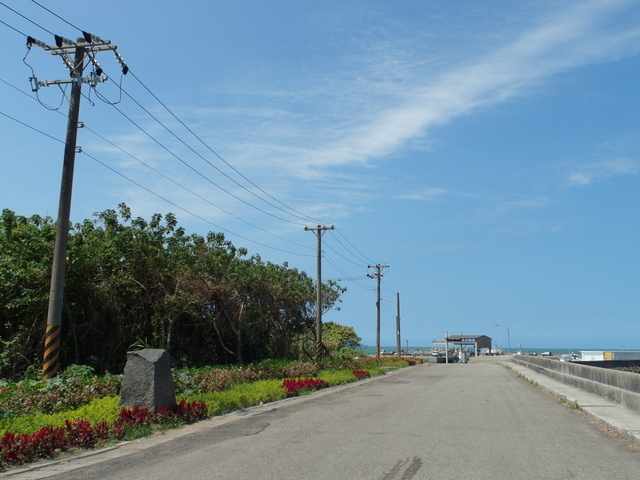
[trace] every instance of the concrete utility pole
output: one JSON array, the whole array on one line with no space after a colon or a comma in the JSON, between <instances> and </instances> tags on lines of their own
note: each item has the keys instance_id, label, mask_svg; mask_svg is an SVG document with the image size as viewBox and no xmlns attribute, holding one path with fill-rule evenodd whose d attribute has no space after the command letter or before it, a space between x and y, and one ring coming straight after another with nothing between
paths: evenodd
<instances>
[{"instance_id":1,"label":"concrete utility pole","mask_svg":"<svg viewBox=\"0 0 640 480\"><path fill-rule=\"evenodd\" d=\"M76 146L82 83L89 83L93 86L100 82L106 81L99 66L89 77L83 78L84 62L87 49L91 49L91 61L96 67L95 52L103 50L115 50L115 46L109 46L109 41L103 41L83 32L86 38L78 38L77 44L56 35L56 46L49 46L31 37L28 38L29 44L35 44L49 51L54 55L60 55L70 71L70 79L49 81L50 80L38 81L36 77L31 77L32 90L37 92L40 87L72 83L71 89L61 185L52 270L43 362L43 379L53 378L58 370L59 349L67 250L75 157L78 150ZM73 63L68 57L74 53Z\"/></svg>"},{"instance_id":2,"label":"concrete utility pole","mask_svg":"<svg viewBox=\"0 0 640 480\"><path fill-rule=\"evenodd\" d=\"M377 294L376 307L377 311L376 330L376 358L379 359L380 357L380 305L381 298L380 293L381 280L382 276L381 270L384 268L389 268L389 265L376 264L372 266L369 264L368 268L375 268L375 273L370 274L366 275L371 278L377 278Z\"/></svg>"},{"instance_id":3,"label":"concrete utility pole","mask_svg":"<svg viewBox=\"0 0 640 480\"><path fill-rule=\"evenodd\" d=\"M398 358L402 358L401 345L400 322L401 319L400 314L400 293L397 293L397 305L396 326L396 330L397 350L397 354Z\"/></svg>"},{"instance_id":4,"label":"concrete utility pole","mask_svg":"<svg viewBox=\"0 0 640 480\"><path fill-rule=\"evenodd\" d=\"M322 257L321 238L325 231L336 228L332 225L328 227L319 225L316 228L304 227L304 231L313 231L317 238L317 269L316 292L316 359L322 358L323 354L322 331L322 302L321 261Z\"/></svg>"}]
</instances>

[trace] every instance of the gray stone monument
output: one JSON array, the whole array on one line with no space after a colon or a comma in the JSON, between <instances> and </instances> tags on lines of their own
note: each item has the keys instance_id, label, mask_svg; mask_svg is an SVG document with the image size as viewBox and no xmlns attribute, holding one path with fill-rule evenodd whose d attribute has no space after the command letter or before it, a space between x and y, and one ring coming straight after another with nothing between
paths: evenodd
<instances>
[{"instance_id":1,"label":"gray stone monument","mask_svg":"<svg viewBox=\"0 0 640 480\"><path fill-rule=\"evenodd\" d=\"M158 349L144 349L139 351L128 352L121 388L121 396L120 405L130 407L137 406L146 407L153 411L160 407L169 409L174 407L176 403L175 396L175 386L172 375L170 357L166 350Z\"/></svg>"}]
</instances>

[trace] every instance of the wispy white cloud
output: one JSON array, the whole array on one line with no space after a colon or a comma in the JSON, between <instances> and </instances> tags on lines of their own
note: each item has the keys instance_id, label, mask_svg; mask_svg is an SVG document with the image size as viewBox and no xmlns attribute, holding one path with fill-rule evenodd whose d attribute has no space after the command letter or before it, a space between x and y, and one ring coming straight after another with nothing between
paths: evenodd
<instances>
[{"instance_id":1,"label":"wispy white cloud","mask_svg":"<svg viewBox=\"0 0 640 480\"><path fill-rule=\"evenodd\" d=\"M335 62L340 68L326 72L314 71L289 75L280 88L240 82L227 106L211 109L200 106L192 111L192 121L211 132L206 138L221 154L263 187L288 202L300 201L302 210L317 202L315 196L336 189L340 194L327 204L327 217L334 217L338 205L362 205L376 186L374 168L362 175L363 167L376 167L381 158L391 156L429 140L428 130L484 107L489 107L529 91L557 73L586 64L611 61L640 52L640 26L618 20L633 3L627 0L594 0L579 3L546 17L511 26L498 37L500 42L510 35L512 40L498 45L495 36L486 45L472 49L479 56L465 59L459 51L452 62L434 61L421 50L417 56L395 43L403 32L391 32L377 48L370 48L369 57L352 66L349 61L359 53L346 49ZM461 194L437 188L415 189L400 198L429 201ZM593 181L597 177L593 172L575 170L573 183ZM503 211L528 205L523 201L502 205ZM158 160L176 163L161 151ZM530 206L544 206L542 200L530 200ZM249 108L260 96L260 108ZM299 191L304 191L306 198L300 199Z\"/></svg>"},{"instance_id":2,"label":"wispy white cloud","mask_svg":"<svg viewBox=\"0 0 640 480\"><path fill-rule=\"evenodd\" d=\"M432 127L448 123L453 119L482 107L491 106L525 92L551 76L568 69L588 64L614 60L637 53L640 49L640 27L632 25L609 24L611 17L622 14L630 2L622 0L584 2L557 13L506 45L475 60L440 73L433 82L411 87L404 82L398 82L396 100L403 99L400 105L363 113L376 119L363 117L360 122L333 132L333 140L319 150L311 151L297 161L318 167L351 164L364 164L374 159L395 153L409 142L422 137ZM368 95L365 87L361 94Z\"/></svg>"},{"instance_id":3,"label":"wispy white cloud","mask_svg":"<svg viewBox=\"0 0 640 480\"><path fill-rule=\"evenodd\" d=\"M577 168L570 172L567 176L569 182L573 185L588 185L596 181L614 176L633 175L638 175L638 163L636 160L626 157L594 163Z\"/></svg>"},{"instance_id":4,"label":"wispy white cloud","mask_svg":"<svg viewBox=\"0 0 640 480\"><path fill-rule=\"evenodd\" d=\"M466 196L467 194L451 191L443 188L424 188L424 189L408 192L401 194L397 195L396 198L409 200L424 201L433 201L442 199L445 197L454 196L458 196L462 195Z\"/></svg>"}]
</instances>

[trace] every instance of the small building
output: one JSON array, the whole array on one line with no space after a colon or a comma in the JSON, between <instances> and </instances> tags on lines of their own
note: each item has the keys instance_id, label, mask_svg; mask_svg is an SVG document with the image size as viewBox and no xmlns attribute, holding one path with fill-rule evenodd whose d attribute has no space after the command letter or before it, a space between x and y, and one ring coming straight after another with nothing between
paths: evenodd
<instances>
[{"instance_id":1,"label":"small building","mask_svg":"<svg viewBox=\"0 0 640 480\"><path fill-rule=\"evenodd\" d=\"M604 351L582 351L581 354L581 360L584 361L600 361L604 360Z\"/></svg>"},{"instance_id":2,"label":"small building","mask_svg":"<svg viewBox=\"0 0 640 480\"><path fill-rule=\"evenodd\" d=\"M485 348L491 353L492 343L492 339L485 335L466 335L461 334L457 335L448 335L445 339L447 345L454 345L462 347L463 346L473 346L476 357L478 353L478 349Z\"/></svg>"},{"instance_id":3,"label":"small building","mask_svg":"<svg viewBox=\"0 0 640 480\"><path fill-rule=\"evenodd\" d=\"M619 361L640 360L640 351L581 351L581 361Z\"/></svg>"}]
</instances>

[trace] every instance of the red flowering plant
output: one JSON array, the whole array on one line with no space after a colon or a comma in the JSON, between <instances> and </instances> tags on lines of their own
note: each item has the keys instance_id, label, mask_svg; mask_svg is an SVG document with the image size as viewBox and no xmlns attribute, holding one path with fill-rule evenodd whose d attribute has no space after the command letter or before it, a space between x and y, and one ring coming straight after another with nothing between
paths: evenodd
<instances>
[{"instance_id":1,"label":"red flowering plant","mask_svg":"<svg viewBox=\"0 0 640 480\"><path fill-rule=\"evenodd\" d=\"M174 421L191 422L208 417L206 404L199 402L188 402L183 399L173 409L165 409L159 408L157 414L145 407L121 408L118 420L112 425L105 421L93 426L88 421L81 419L65 421L66 428L44 427L32 434L15 434L7 431L0 439L0 471L5 467L33 461L38 458L47 458L72 448L80 448L87 449L95 447L98 443L108 441L112 439L122 439L129 429L167 423Z\"/></svg>"},{"instance_id":2,"label":"red flowering plant","mask_svg":"<svg viewBox=\"0 0 640 480\"><path fill-rule=\"evenodd\" d=\"M366 378L368 378L371 376L370 372L362 370L353 370L352 373L356 378L358 380Z\"/></svg>"},{"instance_id":3,"label":"red flowering plant","mask_svg":"<svg viewBox=\"0 0 640 480\"><path fill-rule=\"evenodd\" d=\"M317 390L328 387L330 385L325 380L319 379L305 378L303 379L288 379L284 380L282 385L285 390L287 397L292 397L304 392Z\"/></svg>"}]
</instances>

